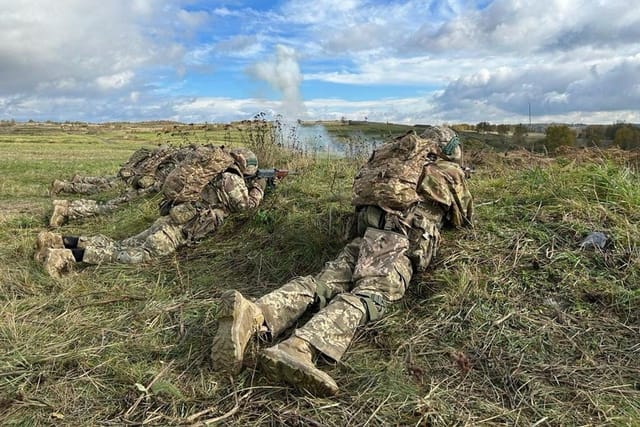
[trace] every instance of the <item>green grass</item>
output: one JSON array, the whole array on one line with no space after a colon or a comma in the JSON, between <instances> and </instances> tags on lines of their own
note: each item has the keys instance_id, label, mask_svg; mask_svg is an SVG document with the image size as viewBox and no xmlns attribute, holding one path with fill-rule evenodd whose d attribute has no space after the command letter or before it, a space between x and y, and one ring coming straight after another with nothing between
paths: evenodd
<instances>
[{"instance_id":1,"label":"green grass","mask_svg":"<svg viewBox=\"0 0 640 427\"><path fill-rule=\"evenodd\" d=\"M0 425L188 425L214 419L229 425L636 425L640 423L640 249L640 180L632 153L611 156L608 152L573 152L555 160L522 153L468 153L478 167L469 183L477 204L473 229L445 230L436 261L427 273L416 276L404 299L381 320L361 328L341 364L321 366L337 380L342 392L333 398L319 399L270 382L251 366L232 380L210 369L210 343L215 334L220 293L232 287L256 298L296 276L315 273L344 246L352 178L359 165L350 159L282 158L283 166L304 172L286 179L257 210L230 218L215 235L198 245L141 266L112 265L88 266L59 280L52 280L32 258L35 235L45 228L52 203L46 192L51 179L79 173L112 173L139 145L154 145L164 138L161 128L135 125L75 131L72 138L53 125L46 131L0 134L0 177L0 240ZM118 239L140 231L155 219L158 196L129 205L111 216L65 225L63 234L104 234ZM603 252L578 250L579 242L591 231L605 231L613 241ZM224 139L224 131L189 129L191 140ZM240 141L243 137L234 130L230 139ZM185 135L173 135L176 144L185 140ZM252 346L248 361L254 360L256 348Z\"/></svg>"}]
</instances>

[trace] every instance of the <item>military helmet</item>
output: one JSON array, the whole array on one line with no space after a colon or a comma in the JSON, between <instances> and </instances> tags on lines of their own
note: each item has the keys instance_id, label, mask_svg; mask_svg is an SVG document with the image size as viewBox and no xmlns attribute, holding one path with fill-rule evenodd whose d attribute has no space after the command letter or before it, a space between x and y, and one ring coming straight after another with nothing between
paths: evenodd
<instances>
[{"instance_id":1,"label":"military helmet","mask_svg":"<svg viewBox=\"0 0 640 427\"><path fill-rule=\"evenodd\" d=\"M233 157L236 165L241 173L246 176L255 175L258 170L258 161L256 155L250 150L246 148L235 148L230 151L231 156Z\"/></svg>"},{"instance_id":2,"label":"military helmet","mask_svg":"<svg viewBox=\"0 0 640 427\"><path fill-rule=\"evenodd\" d=\"M443 126L428 126L422 133L420 137L424 139L428 139L437 143L439 157L449 161L457 163L462 166L463 158L463 153L461 144L457 134L451 128Z\"/></svg>"}]
</instances>

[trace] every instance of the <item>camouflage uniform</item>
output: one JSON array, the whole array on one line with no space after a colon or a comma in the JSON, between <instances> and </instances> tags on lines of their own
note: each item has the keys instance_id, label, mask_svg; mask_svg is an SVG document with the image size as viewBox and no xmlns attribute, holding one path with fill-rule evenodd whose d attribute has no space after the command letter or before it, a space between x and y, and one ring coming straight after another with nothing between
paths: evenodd
<instances>
[{"instance_id":1,"label":"camouflage uniform","mask_svg":"<svg viewBox=\"0 0 640 427\"><path fill-rule=\"evenodd\" d=\"M167 176L163 190L165 197L160 210L165 214L157 219L149 228L134 236L123 240L117 241L102 235L73 237L65 236L65 248L73 250L76 260L92 264L120 262L121 263L139 263L174 252L178 247L198 241L216 229L230 213L258 206L263 197L265 184L264 180L252 180L249 185L242 175L247 169L238 167L233 156L220 147L197 147ZM186 183L183 179L191 180Z\"/></svg>"},{"instance_id":2,"label":"camouflage uniform","mask_svg":"<svg viewBox=\"0 0 640 427\"><path fill-rule=\"evenodd\" d=\"M83 262L94 264L115 262L126 263L134 263L145 262L157 257L173 253L177 248L196 241L215 231L230 213L257 207L263 198L263 189L258 185L248 186L243 178L233 173L225 172L217 177L206 189L202 202L185 202L171 207L168 215L160 217L150 227L139 234L121 241L115 241L104 236L79 237L78 247L84 249Z\"/></svg>"},{"instance_id":3,"label":"camouflage uniform","mask_svg":"<svg viewBox=\"0 0 640 427\"><path fill-rule=\"evenodd\" d=\"M121 167L117 177L107 183L107 178L101 177L85 177L84 180L105 180L105 185L90 185L72 181L68 187L64 187L65 192L81 192L78 190L91 188L92 193L103 189L112 188L117 179L128 184L128 189L116 197L104 202L98 202L92 199L58 200L53 201L54 208L49 224L53 227L58 227L69 219L76 219L112 213L125 204L137 199L160 191L167 176L176 166L180 162L185 159L188 153L194 150L193 146L179 148L169 147L162 147L152 151L142 149L135 152L127 163Z\"/></svg>"},{"instance_id":4,"label":"camouflage uniform","mask_svg":"<svg viewBox=\"0 0 640 427\"><path fill-rule=\"evenodd\" d=\"M381 317L387 305L402 298L415 271L424 271L435 254L440 240L439 230L445 221L457 227L469 224L472 212L472 199L466 187L464 173L459 164L448 160L462 161L462 152L458 145L447 147L448 156L443 154L441 145L448 144L455 134L447 128L430 129L424 139L410 133L375 152L367 165L359 172L354 182L354 199L360 236L348 243L335 260L327 263L318 275L297 278L278 289L258 299L255 304L268 331L275 337L291 326L311 307L318 306L322 308L305 325L293 331L291 338L260 353L261 362L267 374L321 393L335 394L337 386L329 376L316 369L312 363L310 354L320 352L339 362L350 343L358 326ZM216 345L224 347L221 337L214 341L214 358L229 363L223 354L217 355ZM395 165L392 156L401 156L403 147L407 154L403 164ZM376 169L376 159L382 167L394 169L382 172ZM385 186L376 184L371 179L385 178ZM368 198L358 192L367 186ZM434 155L429 160L425 156L425 150ZM393 174L399 172L403 175L394 180ZM407 164L411 165L410 170L402 170ZM236 295L235 302L242 296Z\"/></svg>"},{"instance_id":5,"label":"camouflage uniform","mask_svg":"<svg viewBox=\"0 0 640 427\"><path fill-rule=\"evenodd\" d=\"M113 188L123 183L129 183L135 172L136 166L140 165L152 156L155 152L163 149L159 149L153 151L146 148L140 148L133 153L124 165L120 169L116 175L102 176L84 176L76 175L70 180L54 180L51 186L50 193L54 195L62 192L72 194L93 194Z\"/></svg>"},{"instance_id":6,"label":"camouflage uniform","mask_svg":"<svg viewBox=\"0 0 640 427\"><path fill-rule=\"evenodd\" d=\"M50 193L51 195L55 195L59 193L80 194L91 195L114 188L122 183L121 179L118 175L104 176L84 176L76 175L70 180L54 180L51 186Z\"/></svg>"}]
</instances>

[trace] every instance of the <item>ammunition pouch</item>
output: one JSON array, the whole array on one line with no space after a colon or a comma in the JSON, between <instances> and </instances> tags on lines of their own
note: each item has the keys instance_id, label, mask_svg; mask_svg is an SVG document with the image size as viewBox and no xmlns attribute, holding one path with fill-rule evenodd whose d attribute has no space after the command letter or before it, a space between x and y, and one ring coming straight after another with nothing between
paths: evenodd
<instances>
[{"instance_id":1,"label":"ammunition pouch","mask_svg":"<svg viewBox=\"0 0 640 427\"><path fill-rule=\"evenodd\" d=\"M173 221L177 224L185 224L190 220L197 215L197 210L193 204L189 203L183 203L174 206L169 210L169 215Z\"/></svg>"},{"instance_id":2,"label":"ammunition pouch","mask_svg":"<svg viewBox=\"0 0 640 427\"><path fill-rule=\"evenodd\" d=\"M377 294L356 294L356 296L360 298L365 308L366 312L366 322L375 321L379 320L383 315L385 311L386 307L386 303L381 295Z\"/></svg>"},{"instance_id":3,"label":"ammunition pouch","mask_svg":"<svg viewBox=\"0 0 640 427\"><path fill-rule=\"evenodd\" d=\"M314 305L319 309L326 307L333 296L333 293L330 287L326 285L323 281L316 281L316 289L314 297Z\"/></svg>"},{"instance_id":4,"label":"ammunition pouch","mask_svg":"<svg viewBox=\"0 0 640 427\"><path fill-rule=\"evenodd\" d=\"M385 221L385 213L380 207L372 205L368 205L360 208L358 212L357 225L358 236L363 236L365 232L368 227L372 227L378 229L384 229Z\"/></svg>"},{"instance_id":5,"label":"ammunition pouch","mask_svg":"<svg viewBox=\"0 0 640 427\"><path fill-rule=\"evenodd\" d=\"M140 189L144 189L150 187L155 183L155 179L153 176L149 175L146 175L136 178L134 183L135 187L136 188Z\"/></svg>"}]
</instances>

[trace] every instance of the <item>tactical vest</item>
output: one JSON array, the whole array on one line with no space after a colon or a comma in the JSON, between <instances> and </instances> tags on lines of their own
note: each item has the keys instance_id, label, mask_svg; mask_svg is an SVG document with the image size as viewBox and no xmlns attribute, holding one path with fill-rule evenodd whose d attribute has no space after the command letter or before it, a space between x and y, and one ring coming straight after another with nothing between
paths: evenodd
<instances>
[{"instance_id":1,"label":"tactical vest","mask_svg":"<svg viewBox=\"0 0 640 427\"><path fill-rule=\"evenodd\" d=\"M417 136L415 132L411 131L403 136L397 138L385 144L375 151L367 163L359 171L354 180L352 202L354 206L376 205L388 211L402 211L422 199L417 192L417 187L420 181L424 165L429 162L430 154L434 156L437 152L437 148L431 140L422 139Z\"/></svg>"},{"instance_id":2,"label":"tactical vest","mask_svg":"<svg viewBox=\"0 0 640 427\"><path fill-rule=\"evenodd\" d=\"M196 148L181 162L168 175L163 185L162 191L165 199L174 203L180 203L200 200L201 192L212 178L228 169L235 162L230 154L219 147L201 147Z\"/></svg>"}]
</instances>

